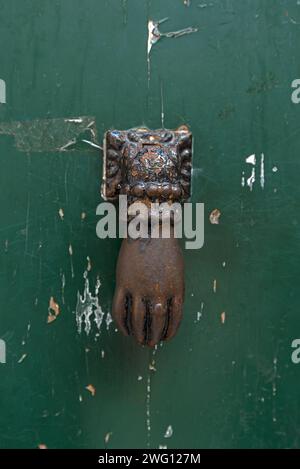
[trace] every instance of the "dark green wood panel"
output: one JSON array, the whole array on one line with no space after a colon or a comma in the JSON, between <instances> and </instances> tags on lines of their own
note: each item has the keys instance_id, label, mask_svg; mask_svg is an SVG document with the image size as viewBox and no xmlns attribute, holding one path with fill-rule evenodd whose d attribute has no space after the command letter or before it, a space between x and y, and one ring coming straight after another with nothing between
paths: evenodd
<instances>
[{"instance_id":1,"label":"dark green wood panel","mask_svg":"<svg viewBox=\"0 0 300 469\"><path fill-rule=\"evenodd\" d=\"M185 251L187 285L184 321L176 338L155 352L141 348L115 331L114 325L103 322L100 336L78 334L74 315L78 291L83 294L87 257L91 259L90 284L92 292L98 275L101 281L99 300L105 315L110 311L119 241L96 238L96 207L100 200L101 154L94 150L25 152L16 145L15 135L0 135L1 192L0 253L0 336L7 344L7 364L0 364L0 447L33 447L45 443L49 448L158 447L180 448L299 447L299 368L291 362L291 341L300 335L299 312L299 107L291 101L291 82L299 76L300 6L296 0L192 0L189 8L180 0L9 0L1 0L0 53L0 76L7 84L6 104L0 104L0 123L54 119L64 128L64 118L93 115L99 139L107 128L127 128L142 124L160 128L162 99L166 128L188 123L194 135L193 201L205 202L205 245L200 251ZM147 74L147 20L170 17L161 27L162 32L197 26L199 32L179 38L163 38L152 49L150 83ZM256 179L252 191L241 185L242 171L249 178L251 167L244 158L257 154ZM47 323L49 301L52 296L60 306L60 314L52 324ZM209 214L217 207L221 212L219 226L209 223ZM260 185L260 153L264 154L265 188ZM97 389L94 397L84 388L91 383ZM164 438L168 426L173 428L173 436Z\"/></svg>"}]
</instances>

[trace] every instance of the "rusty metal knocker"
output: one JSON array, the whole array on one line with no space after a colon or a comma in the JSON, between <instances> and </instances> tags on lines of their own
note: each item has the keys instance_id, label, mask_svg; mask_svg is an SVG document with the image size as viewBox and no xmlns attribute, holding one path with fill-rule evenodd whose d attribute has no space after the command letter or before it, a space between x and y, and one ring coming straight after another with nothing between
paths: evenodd
<instances>
[{"instance_id":1,"label":"rusty metal knocker","mask_svg":"<svg viewBox=\"0 0 300 469\"><path fill-rule=\"evenodd\" d=\"M171 230L171 238L132 239L128 237L123 240L117 263L116 282L112 313L118 327L125 335L133 335L140 344L152 346L175 335L181 321L184 296L184 264L181 249L174 235L174 230ZM106 132L104 140L104 160L103 195L106 200L115 200L122 194L127 195L128 206L140 200L149 206L152 202L184 202L190 195L192 146L192 135L185 125L176 130L136 128L125 131L112 130Z\"/></svg>"}]
</instances>

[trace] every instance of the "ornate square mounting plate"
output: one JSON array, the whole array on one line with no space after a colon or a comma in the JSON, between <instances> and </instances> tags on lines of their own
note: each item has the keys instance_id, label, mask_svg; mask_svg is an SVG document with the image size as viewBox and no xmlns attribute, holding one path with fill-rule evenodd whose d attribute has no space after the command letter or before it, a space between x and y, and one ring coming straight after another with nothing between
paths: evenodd
<instances>
[{"instance_id":1,"label":"ornate square mounting plate","mask_svg":"<svg viewBox=\"0 0 300 469\"><path fill-rule=\"evenodd\" d=\"M169 200L183 202L190 196L191 188L192 148L192 134L185 125L175 130L164 129L152 130L145 128L135 128L128 130L110 130L105 133L104 140L104 163L102 193L103 198L107 200L116 200L119 194L127 194L130 203L138 200L164 201Z\"/></svg>"}]
</instances>

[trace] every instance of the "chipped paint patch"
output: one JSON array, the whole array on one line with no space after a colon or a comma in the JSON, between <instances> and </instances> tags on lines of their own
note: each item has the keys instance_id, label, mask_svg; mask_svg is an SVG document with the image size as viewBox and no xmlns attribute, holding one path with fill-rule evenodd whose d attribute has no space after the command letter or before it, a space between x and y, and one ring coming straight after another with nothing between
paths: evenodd
<instances>
[{"instance_id":1,"label":"chipped paint patch","mask_svg":"<svg viewBox=\"0 0 300 469\"><path fill-rule=\"evenodd\" d=\"M47 445L43 443L39 443L41 444L38 444L38 448L41 449L48 449Z\"/></svg>"},{"instance_id":2,"label":"chipped paint patch","mask_svg":"<svg viewBox=\"0 0 300 469\"><path fill-rule=\"evenodd\" d=\"M147 47L147 54L148 76L148 84L149 86L151 72L150 55L153 47L160 39L164 37L169 38L177 38L189 34L197 32L198 28L193 27L189 27L181 29L176 31L172 31L164 33L159 30L159 25L165 22L170 18L167 17L160 20L156 21L149 19L147 26L148 30Z\"/></svg>"},{"instance_id":3,"label":"chipped paint patch","mask_svg":"<svg viewBox=\"0 0 300 469\"><path fill-rule=\"evenodd\" d=\"M247 186L252 192L256 179L256 167L257 161L256 154L252 154L245 158L245 162L248 164L252 165L250 176L246 178L244 169L242 172L241 181L241 186L243 187ZM260 171L259 179L261 188L264 189L265 185L265 158L264 153L260 153L260 168L259 173Z\"/></svg>"},{"instance_id":4,"label":"chipped paint patch","mask_svg":"<svg viewBox=\"0 0 300 469\"><path fill-rule=\"evenodd\" d=\"M105 318L107 332L109 329L110 325L113 321L112 317L110 313L111 312L107 312L106 319Z\"/></svg>"},{"instance_id":5,"label":"chipped paint patch","mask_svg":"<svg viewBox=\"0 0 300 469\"><path fill-rule=\"evenodd\" d=\"M219 219L221 215L221 213L219 209L215 209L210 213L209 220L210 218L210 223L213 224L219 224Z\"/></svg>"},{"instance_id":6,"label":"chipped paint patch","mask_svg":"<svg viewBox=\"0 0 300 469\"><path fill-rule=\"evenodd\" d=\"M113 433L112 432L108 432L105 436L104 440L105 444L109 444L108 443Z\"/></svg>"},{"instance_id":7,"label":"chipped paint patch","mask_svg":"<svg viewBox=\"0 0 300 469\"><path fill-rule=\"evenodd\" d=\"M221 314L221 323L224 324L226 319L226 314L227 313L223 312Z\"/></svg>"},{"instance_id":8,"label":"chipped paint patch","mask_svg":"<svg viewBox=\"0 0 300 469\"><path fill-rule=\"evenodd\" d=\"M82 332L82 326L84 326L84 331L88 336L92 327L91 319L93 316L93 320L98 330L100 331L104 315L104 313L99 303L98 295L101 283L98 277L95 285L94 296L90 290L90 286L88 276L88 271L85 271L83 276L84 278L84 290L82 296L78 290L77 297L77 302L75 314L76 314L77 329L79 334Z\"/></svg>"},{"instance_id":9,"label":"chipped paint patch","mask_svg":"<svg viewBox=\"0 0 300 469\"><path fill-rule=\"evenodd\" d=\"M173 429L171 425L169 425L166 430L165 435L164 433L164 438L171 438L173 434Z\"/></svg>"},{"instance_id":10,"label":"chipped paint patch","mask_svg":"<svg viewBox=\"0 0 300 469\"><path fill-rule=\"evenodd\" d=\"M93 398L96 394L96 388L91 384L90 384L86 386L85 389L90 392L90 393L92 396Z\"/></svg>"},{"instance_id":11,"label":"chipped paint patch","mask_svg":"<svg viewBox=\"0 0 300 469\"><path fill-rule=\"evenodd\" d=\"M255 154L251 154L253 155L250 155L245 159L246 163L254 165L256 164L256 159Z\"/></svg>"},{"instance_id":12,"label":"chipped paint patch","mask_svg":"<svg viewBox=\"0 0 300 469\"><path fill-rule=\"evenodd\" d=\"M63 208L60 208L58 212L59 215L62 221L64 218L64 213Z\"/></svg>"},{"instance_id":13,"label":"chipped paint patch","mask_svg":"<svg viewBox=\"0 0 300 469\"><path fill-rule=\"evenodd\" d=\"M57 304L53 297L50 297L48 311L47 324L51 323L57 319L57 317L60 313L60 308L58 302Z\"/></svg>"},{"instance_id":14,"label":"chipped paint patch","mask_svg":"<svg viewBox=\"0 0 300 469\"><path fill-rule=\"evenodd\" d=\"M149 365L149 371L157 372L155 371L157 371L155 365L155 360L153 359Z\"/></svg>"}]
</instances>

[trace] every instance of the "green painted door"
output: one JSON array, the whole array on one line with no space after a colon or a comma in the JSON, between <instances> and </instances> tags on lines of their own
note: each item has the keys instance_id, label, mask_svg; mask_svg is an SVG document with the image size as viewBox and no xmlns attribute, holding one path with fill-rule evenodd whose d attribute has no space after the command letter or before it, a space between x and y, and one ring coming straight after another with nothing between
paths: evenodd
<instances>
[{"instance_id":1,"label":"green painted door","mask_svg":"<svg viewBox=\"0 0 300 469\"><path fill-rule=\"evenodd\" d=\"M292 341L300 337L299 308L299 130L300 108L292 97L292 82L299 77L300 4L295 0L190 0L55 0L1 0L0 53L0 180L1 184L0 261L0 338L7 351L0 365L0 447L35 448L42 444L50 448L159 448L272 448L300 446L299 366L291 361ZM162 112L167 129L189 124L194 136L193 202L205 203L205 245L201 250L185 250L186 294L184 320L176 338L153 351L142 347L118 333L110 319L115 267L120 241L111 239L101 240L96 237L96 207L101 200L102 153L97 147L108 128L124 129L143 124L155 129L161 126ZM178 37L162 37L153 46L147 63L148 20L170 19L159 25L161 33L197 27L198 31ZM90 333L78 332L77 318L84 311L93 312ZM215 210L222 212L218 220L209 214ZM94 319L103 320L98 329Z\"/></svg>"}]
</instances>

